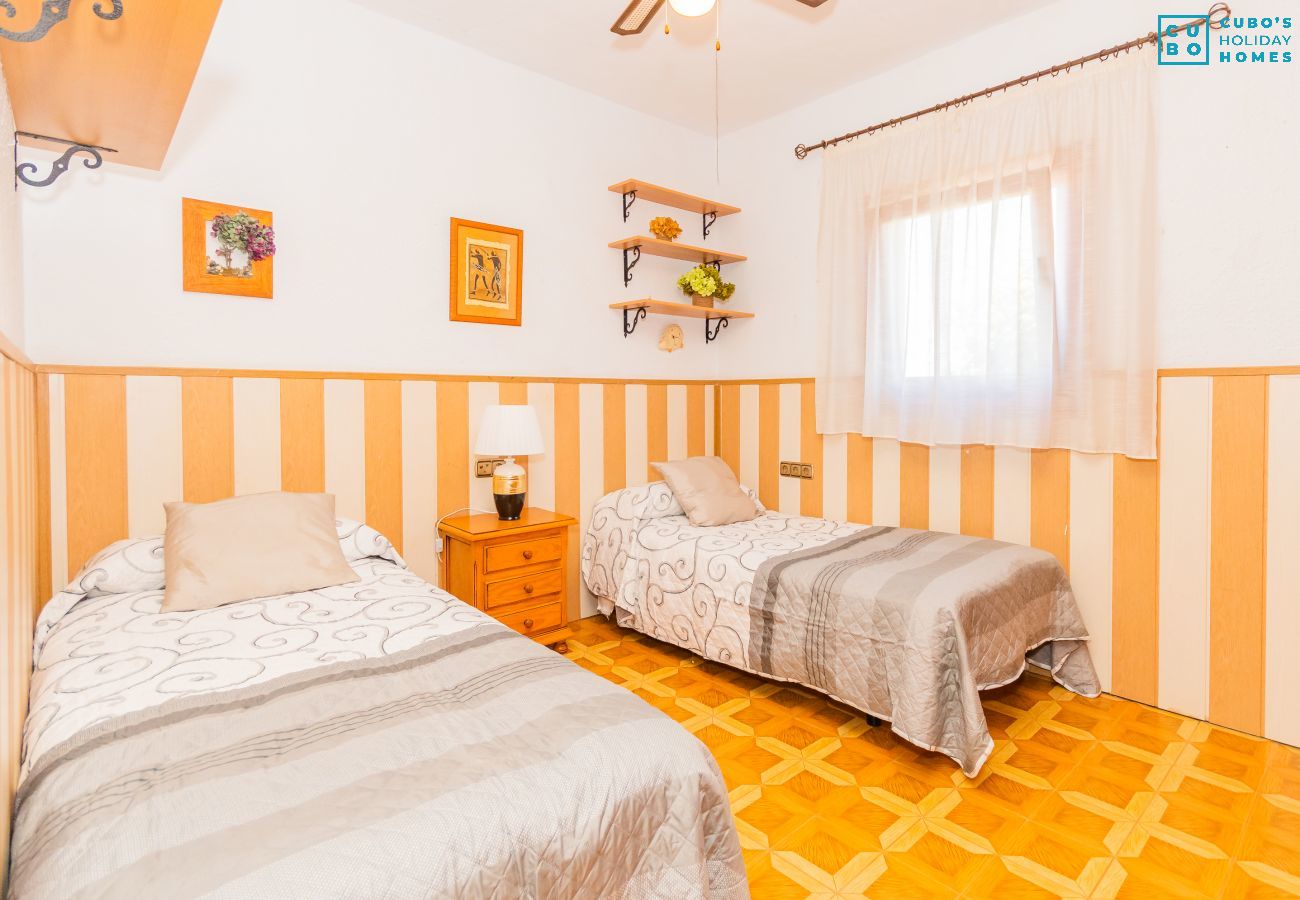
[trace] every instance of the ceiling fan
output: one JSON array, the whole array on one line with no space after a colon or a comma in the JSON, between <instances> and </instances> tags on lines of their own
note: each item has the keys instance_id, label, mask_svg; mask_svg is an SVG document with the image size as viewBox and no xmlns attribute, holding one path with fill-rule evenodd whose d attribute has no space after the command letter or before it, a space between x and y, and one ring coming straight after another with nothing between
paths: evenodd
<instances>
[{"instance_id":1,"label":"ceiling fan","mask_svg":"<svg viewBox=\"0 0 1300 900\"><path fill-rule=\"evenodd\" d=\"M641 33L664 5L665 0L631 0L627 7L615 22L610 30L621 37ZM682 16L693 17L704 15L714 7L716 0L666 0L675 12ZM818 7L827 0L796 0L810 7Z\"/></svg>"}]
</instances>

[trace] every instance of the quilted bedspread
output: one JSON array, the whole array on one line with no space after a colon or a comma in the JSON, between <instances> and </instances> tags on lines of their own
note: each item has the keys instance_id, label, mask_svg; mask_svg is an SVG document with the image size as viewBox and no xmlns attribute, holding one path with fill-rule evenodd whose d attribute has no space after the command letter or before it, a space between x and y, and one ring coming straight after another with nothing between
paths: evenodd
<instances>
[{"instance_id":1,"label":"quilted bedspread","mask_svg":"<svg viewBox=\"0 0 1300 900\"><path fill-rule=\"evenodd\" d=\"M993 749L978 691L1014 681L1028 662L1046 668L1061 685L1093 697L1100 688L1086 645L1088 636L1066 574L1052 555L1033 548L974 537L890 527L870 527L768 512L751 521L720 527L691 526L662 484L612 493L597 505L583 546L583 575L606 614L615 614L618 622L710 658L760 675L801 683L885 720L903 739L953 758L969 776L976 774Z\"/></svg>"},{"instance_id":2,"label":"quilted bedspread","mask_svg":"<svg viewBox=\"0 0 1300 900\"><path fill-rule=\"evenodd\" d=\"M356 584L188 613L161 613L161 540L122 542L95 560L41 615L24 768L16 799L9 896L18 899L80 897L426 898L431 897L743 898L749 895L725 783L705 745L641 699L504 627L413 575L374 530L341 528L340 537L359 579Z\"/></svg>"}]
</instances>

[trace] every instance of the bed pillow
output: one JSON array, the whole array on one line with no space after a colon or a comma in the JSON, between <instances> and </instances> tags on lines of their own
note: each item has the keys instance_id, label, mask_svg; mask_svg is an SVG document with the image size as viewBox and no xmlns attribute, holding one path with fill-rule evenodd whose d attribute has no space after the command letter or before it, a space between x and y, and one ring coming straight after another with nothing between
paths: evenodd
<instances>
[{"instance_id":1,"label":"bed pillow","mask_svg":"<svg viewBox=\"0 0 1300 900\"><path fill-rule=\"evenodd\" d=\"M643 520L685 515L684 511L666 482L658 481L649 484L643 489L625 489L625 491L646 491L644 512L638 517ZM766 512L755 491L742 483L740 490L753 500L760 514Z\"/></svg>"},{"instance_id":2,"label":"bed pillow","mask_svg":"<svg viewBox=\"0 0 1300 900\"><path fill-rule=\"evenodd\" d=\"M715 455L654 464L664 478L691 524L698 526L716 526L751 520L761 514L758 504L742 490L735 475L723 460Z\"/></svg>"},{"instance_id":3,"label":"bed pillow","mask_svg":"<svg viewBox=\"0 0 1300 900\"><path fill-rule=\"evenodd\" d=\"M164 612L201 610L250 599L311 590L358 581L358 576L345 560L334 518L334 497L329 494L270 492L226 499L206 504L164 503L167 523L164 544L166 586L162 607Z\"/></svg>"}]
</instances>

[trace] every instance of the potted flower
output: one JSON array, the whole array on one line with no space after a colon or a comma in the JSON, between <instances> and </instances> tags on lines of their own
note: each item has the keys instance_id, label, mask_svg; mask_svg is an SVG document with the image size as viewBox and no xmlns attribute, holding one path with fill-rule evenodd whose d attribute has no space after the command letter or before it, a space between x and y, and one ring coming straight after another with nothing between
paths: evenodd
<instances>
[{"instance_id":1,"label":"potted flower","mask_svg":"<svg viewBox=\"0 0 1300 900\"><path fill-rule=\"evenodd\" d=\"M673 219L669 217L658 217L651 219L649 226L651 233L659 239L671 242L675 240L682 232L680 225Z\"/></svg>"},{"instance_id":2,"label":"potted flower","mask_svg":"<svg viewBox=\"0 0 1300 900\"><path fill-rule=\"evenodd\" d=\"M692 269L679 278L678 285L684 294L691 296L693 305L700 307L713 308L715 300L726 302L734 293L736 288L735 284L723 281L718 270L710 266L700 265Z\"/></svg>"}]
</instances>

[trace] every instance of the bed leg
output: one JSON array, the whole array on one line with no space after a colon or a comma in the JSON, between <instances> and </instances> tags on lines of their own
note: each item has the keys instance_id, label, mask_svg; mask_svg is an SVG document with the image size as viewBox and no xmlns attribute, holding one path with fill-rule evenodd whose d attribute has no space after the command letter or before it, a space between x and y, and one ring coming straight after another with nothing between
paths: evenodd
<instances>
[{"instance_id":1,"label":"bed leg","mask_svg":"<svg viewBox=\"0 0 1300 900\"><path fill-rule=\"evenodd\" d=\"M882 725L882 720L879 718L872 715L867 715L866 720L869 726L874 727L878 727Z\"/></svg>"}]
</instances>

